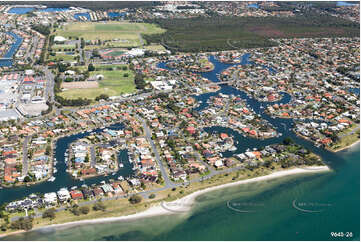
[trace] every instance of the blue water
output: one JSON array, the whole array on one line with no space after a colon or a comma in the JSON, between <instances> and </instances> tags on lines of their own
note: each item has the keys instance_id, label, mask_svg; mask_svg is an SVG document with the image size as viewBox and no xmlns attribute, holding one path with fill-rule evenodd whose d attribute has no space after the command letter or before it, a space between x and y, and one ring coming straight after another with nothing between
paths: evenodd
<instances>
[{"instance_id":1,"label":"blue water","mask_svg":"<svg viewBox=\"0 0 361 242\"><path fill-rule=\"evenodd\" d=\"M0 204L22 198L31 194L32 193L44 193L56 191L64 187L80 186L84 184L90 185L95 184L99 184L102 180L116 179L120 176L127 177L134 173L132 169L132 164L130 164L128 154L126 150L122 150L119 154L120 160L123 161L124 167L119 169L115 175L101 176L91 178L87 179L83 182L78 180L75 180L66 172L67 166L66 166L64 154L68 148L69 144L77 140L85 137L89 135L89 132L85 132L63 137L58 139L56 143L55 156L57 160L57 163L56 167L58 172L53 175L57 179L53 182L48 182L48 181L29 187L3 188L5 189L0 190ZM119 124L110 125L108 128L115 130L119 130L124 128L123 124L119 123ZM93 132L97 133L102 131L104 129L95 129Z\"/></svg>"},{"instance_id":2,"label":"blue water","mask_svg":"<svg viewBox=\"0 0 361 242\"><path fill-rule=\"evenodd\" d=\"M350 6L359 5L356 3L352 3L341 1L337 1L336 7L337 6Z\"/></svg>"},{"instance_id":3,"label":"blue water","mask_svg":"<svg viewBox=\"0 0 361 242\"><path fill-rule=\"evenodd\" d=\"M21 46L23 39L19 36L12 32L5 32L9 35L12 36L15 40L15 41L9 49L7 53L1 58L0 59L0 67L3 66L12 66L13 61L12 60L12 59L9 60L9 58L11 58L14 56L20 46Z\"/></svg>"},{"instance_id":4,"label":"blue water","mask_svg":"<svg viewBox=\"0 0 361 242\"><path fill-rule=\"evenodd\" d=\"M360 150L359 146L337 153L333 153L321 148L315 147L313 143L298 137L292 132L293 120L289 119L272 118L264 113L261 105L267 105L247 96L244 92L227 85L222 85L221 93L238 95L248 103L255 112L275 126L278 132L283 132L281 137L262 140L245 137L230 129L214 126L204 130L211 132L227 132L234 136L236 141L237 153L253 147L259 148L266 145L280 142L286 137L290 137L298 144L321 156L323 160L333 171L328 173L296 176L255 183L208 193L197 198L197 205L188 217L170 216L163 216L132 221L126 221L92 225L85 225L66 229L42 230L6 237L10 240L172 240L326 240L332 239L330 232L338 231L353 233L352 240L359 240L360 236ZM292 201L296 199L301 202L331 204L324 212L315 214L302 213L292 207ZM226 202L230 201L249 202L264 204L257 213L235 213L226 206ZM219 82L217 74L224 70L219 65L227 68L227 64L219 63L212 56L210 60L215 64L215 71L200 74L204 77L211 77L213 82ZM282 93L283 97L279 102L288 103L292 97L286 93ZM197 98L205 103L212 93L201 95ZM60 156L64 149L57 147L56 156ZM225 156L230 156L233 152L225 152ZM64 140L64 145L70 141ZM243 61L249 59L244 56ZM159 64L164 68L164 64Z\"/></svg>"},{"instance_id":5,"label":"blue water","mask_svg":"<svg viewBox=\"0 0 361 242\"><path fill-rule=\"evenodd\" d=\"M86 13L78 13L74 14L74 17L78 20L80 20L80 18L78 17L82 16L86 17L89 21L90 19L90 15L87 11Z\"/></svg>"},{"instance_id":6,"label":"blue water","mask_svg":"<svg viewBox=\"0 0 361 242\"><path fill-rule=\"evenodd\" d=\"M46 8L44 9L40 9L36 11L45 12L60 12L69 10L69 8Z\"/></svg>"},{"instance_id":7,"label":"blue water","mask_svg":"<svg viewBox=\"0 0 361 242\"><path fill-rule=\"evenodd\" d=\"M351 90L349 91L360 96L360 88L352 88L348 89Z\"/></svg>"},{"instance_id":8,"label":"blue water","mask_svg":"<svg viewBox=\"0 0 361 242\"><path fill-rule=\"evenodd\" d=\"M123 17L127 14L124 13L114 12L108 12L108 15L110 18Z\"/></svg>"},{"instance_id":9,"label":"blue water","mask_svg":"<svg viewBox=\"0 0 361 242\"><path fill-rule=\"evenodd\" d=\"M246 6L249 8L257 8L258 9L259 8L258 4L254 3L255 4L250 4Z\"/></svg>"},{"instance_id":10,"label":"blue water","mask_svg":"<svg viewBox=\"0 0 361 242\"><path fill-rule=\"evenodd\" d=\"M50 8L38 9L30 7L13 7L15 8L11 8L8 12L9 13L21 14L25 14L32 11L47 12L55 12L66 11L70 9L68 8Z\"/></svg>"},{"instance_id":11,"label":"blue water","mask_svg":"<svg viewBox=\"0 0 361 242\"><path fill-rule=\"evenodd\" d=\"M11 8L8 12L9 13L21 14L25 14L34 10L35 10L35 8L25 7L13 7L15 8Z\"/></svg>"}]
</instances>

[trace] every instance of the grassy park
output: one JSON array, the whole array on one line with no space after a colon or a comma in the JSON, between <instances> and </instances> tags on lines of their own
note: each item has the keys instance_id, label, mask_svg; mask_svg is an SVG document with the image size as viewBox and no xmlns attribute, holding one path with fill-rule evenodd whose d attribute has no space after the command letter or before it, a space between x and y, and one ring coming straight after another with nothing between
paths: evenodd
<instances>
[{"instance_id":1,"label":"grassy park","mask_svg":"<svg viewBox=\"0 0 361 242\"><path fill-rule=\"evenodd\" d=\"M83 38L86 40L94 40L111 41L106 44L106 46L113 47L131 47L140 46L144 42L141 36L143 34L160 34L166 31L154 24L142 23L133 23L124 21L122 22L92 23L76 23L64 25L60 29L56 31L55 35L59 35L67 38L71 37L73 38L78 37Z\"/></svg>"},{"instance_id":2,"label":"grassy park","mask_svg":"<svg viewBox=\"0 0 361 242\"><path fill-rule=\"evenodd\" d=\"M89 76L99 75L103 75L104 79L99 81L99 87L97 88L74 89L63 91L59 95L67 99L86 98L90 99L94 99L101 94L106 94L109 96L117 96L126 93L130 93L135 90L134 77L134 73L129 69L127 65L95 65L96 70L89 72ZM126 70L122 69L126 67ZM109 69L113 68L113 70Z\"/></svg>"}]
</instances>

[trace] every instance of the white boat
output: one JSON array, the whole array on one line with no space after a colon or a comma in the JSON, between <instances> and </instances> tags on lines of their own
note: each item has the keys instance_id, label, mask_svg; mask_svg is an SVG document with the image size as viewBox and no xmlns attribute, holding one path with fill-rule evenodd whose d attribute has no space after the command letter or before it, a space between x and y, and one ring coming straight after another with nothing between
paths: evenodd
<instances>
[{"instance_id":1,"label":"white boat","mask_svg":"<svg viewBox=\"0 0 361 242\"><path fill-rule=\"evenodd\" d=\"M104 185L105 184L107 183L104 181L99 182Z\"/></svg>"},{"instance_id":2,"label":"white boat","mask_svg":"<svg viewBox=\"0 0 361 242\"><path fill-rule=\"evenodd\" d=\"M114 172L112 173L113 177L116 173Z\"/></svg>"},{"instance_id":3,"label":"white boat","mask_svg":"<svg viewBox=\"0 0 361 242\"><path fill-rule=\"evenodd\" d=\"M119 168L123 168L124 167L123 163L120 163L119 166Z\"/></svg>"},{"instance_id":4,"label":"white boat","mask_svg":"<svg viewBox=\"0 0 361 242\"><path fill-rule=\"evenodd\" d=\"M72 188L71 186L71 190L73 190L77 189L77 186L73 186Z\"/></svg>"},{"instance_id":5,"label":"white boat","mask_svg":"<svg viewBox=\"0 0 361 242\"><path fill-rule=\"evenodd\" d=\"M119 176L118 179L119 180L121 181L125 179L121 176Z\"/></svg>"},{"instance_id":6,"label":"white boat","mask_svg":"<svg viewBox=\"0 0 361 242\"><path fill-rule=\"evenodd\" d=\"M234 146L233 146L228 150L233 151L237 150L238 149Z\"/></svg>"},{"instance_id":7,"label":"white boat","mask_svg":"<svg viewBox=\"0 0 361 242\"><path fill-rule=\"evenodd\" d=\"M132 170L136 170L138 168L134 167L133 166Z\"/></svg>"},{"instance_id":8,"label":"white boat","mask_svg":"<svg viewBox=\"0 0 361 242\"><path fill-rule=\"evenodd\" d=\"M53 173L57 173L57 169L55 168L54 167Z\"/></svg>"},{"instance_id":9,"label":"white boat","mask_svg":"<svg viewBox=\"0 0 361 242\"><path fill-rule=\"evenodd\" d=\"M53 176L49 178L48 181L53 182L54 182L56 178Z\"/></svg>"},{"instance_id":10,"label":"white boat","mask_svg":"<svg viewBox=\"0 0 361 242\"><path fill-rule=\"evenodd\" d=\"M84 181L84 179L82 178L78 179L81 181Z\"/></svg>"}]
</instances>

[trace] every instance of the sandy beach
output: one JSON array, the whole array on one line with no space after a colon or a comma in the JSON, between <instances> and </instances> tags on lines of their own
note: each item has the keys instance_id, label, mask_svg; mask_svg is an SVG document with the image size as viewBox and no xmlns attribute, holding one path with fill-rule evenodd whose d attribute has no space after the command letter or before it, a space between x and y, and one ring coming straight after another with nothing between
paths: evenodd
<instances>
[{"instance_id":1,"label":"sandy beach","mask_svg":"<svg viewBox=\"0 0 361 242\"><path fill-rule=\"evenodd\" d=\"M229 187L250 183L264 181L286 176L298 174L308 173L325 172L331 170L326 166L315 166L313 167L299 168L295 168L281 171L277 171L268 175L264 176L247 179L208 188L195 192L177 200L170 202L162 202L142 212L130 215L117 217L112 217L87 220L76 221L62 224L56 224L33 229L33 231L38 230L44 230L56 228L63 228L76 226L86 224L108 223L109 222L131 220L156 216L166 215L178 213L185 213L191 210L192 205L197 197L205 193ZM2 234L0 238L6 236L11 234Z\"/></svg>"},{"instance_id":2,"label":"sandy beach","mask_svg":"<svg viewBox=\"0 0 361 242\"><path fill-rule=\"evenodd\" d=\"M345 150L353 147L357 145L358 147L360 144L360 140L357 141L347 146L334 150L328 149L329 150L336 153L337 152Z\"/></svg>"}]
</instances>

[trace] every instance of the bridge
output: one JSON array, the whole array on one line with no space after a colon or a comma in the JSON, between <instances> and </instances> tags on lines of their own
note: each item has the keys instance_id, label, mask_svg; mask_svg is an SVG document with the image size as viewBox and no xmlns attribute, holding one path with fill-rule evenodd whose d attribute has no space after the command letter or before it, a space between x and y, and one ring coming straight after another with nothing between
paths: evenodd
<instances>
[{"instance_id":1,"label":"bridge","mask_svg":"<svg viewBox=\"0 0 361 242\"><path fill-rule=\"evenodd\" d=\"M227 85L232 83L232 81L222 81L218 82L214 82L207 84L202 85L201 87L205 87L219 85Z\"/></svg>"}]
</instances>

